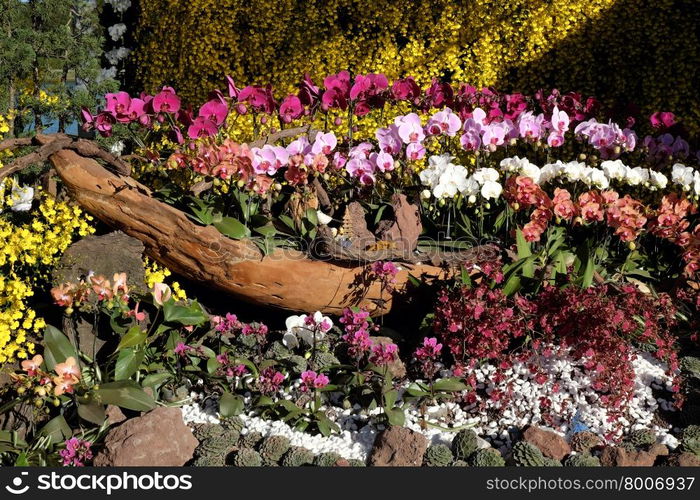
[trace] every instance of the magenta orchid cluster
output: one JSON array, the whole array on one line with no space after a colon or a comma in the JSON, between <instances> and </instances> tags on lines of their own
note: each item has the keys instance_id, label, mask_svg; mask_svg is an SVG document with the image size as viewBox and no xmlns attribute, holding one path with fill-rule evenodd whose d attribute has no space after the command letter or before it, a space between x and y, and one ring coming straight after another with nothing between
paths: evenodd
<instances>
[{"instance_id":1,"label":"magenta orchid cluster","mask_svg":"<svg viewBox=\"0 0 700 500\"><path fill-rule=\"evenodd\" d=\"M236 363L232 362L228 353L222 353L216 356L216 361L221 365L219 368L222 373L227 377L232 378L237 377L241 377L248 373L248 369L244 364L240 363Z\"/></svg>"},{"instance_id":2,"label":"magenta orchid cluster","mask_svg":"<svg viewBox=\"0 0 700 500\"><path fill-rule=\"evenodd\" d=\"M311 392L322 389L328 385L330 381L328 377L324 374L318 374L312 370L308 370L301 373L301 380L302 384L300 388L301 392Z\"/></svg>"},{"instance_id":3,"label":"magenta orchid cluster","mask_svg":"<svg viewBox=\"0 0 700 500\"><path fill-rule=\"evenodd\" d=\"M239 333L242 335L247 336L254 335L260 340L265 340L269 332L269 328L264 324L259 322L247 323L240 322L235 314L228 313L224 316L216 316L212 317L211 321L216 333L229 335Z\"/></svg>"},{"instance_id":4,"label":"magenta orchid cluster","mask_svg":"<svg viewBox=\"0 0 700 500\"><path fill-rule=\"evenodd\" d=\"M76 437L72 437L64 442L65 448L59 451L63 466L70 466L79 467L84 466L94 457L91 449L92 443L88 441L80 439Z\"/></svg>"},{"instance_id":5,"label":"magenta orchid cluster","mask_svg":"<svg viewBox=\"0 0 700 500\"><path fill-rule=\"evenodd\" d=\"M370 317L369 312L363 309L355 310L349 308L345 308L339 322L344 325L345 334L341 337L348 345L348 352L349 356L358 361L364 357L364 355L368 353L372 347L372 342L370 338L370 330L375 328Z\"/></svg>"},{"instance_id":6,"label":"magenta orchid cluster","mask_svg":"<svg viewBox=\"0 0 700 500\"><path fill-rule=\"evenodd\" d=\"M286 377L283 373L270 366L261 371L257 380L257 385L260 392L266 395L273 395L279 391Z\"/></svg>"},{"instance_id":7,"label":"magenta orchid cluster","mask_svg":"<svg viewBox=\"0 0 700 500\"><path fill-rule=\"evenodd\" d=\"M369 357L369 362L380 367L386 367L397 359L398 353L398 345L391 343L384 344L380 343L377 343L373 345L371 353Z\"/></svg>"},{"instance_id":8,"label":"magenta orchid cluster","mask_svg":"<svg viewBox=\"0 0 700 500\"><path fill-rule=\"evenodd\" d=\"M414 357L419 363L424 376L429 380L434 377L438 370L438 361L442 351L443 344L438 342L438 338L432 337L431 338L425 337L422 345L415 350Z\"/></svg>"}]
</instances>

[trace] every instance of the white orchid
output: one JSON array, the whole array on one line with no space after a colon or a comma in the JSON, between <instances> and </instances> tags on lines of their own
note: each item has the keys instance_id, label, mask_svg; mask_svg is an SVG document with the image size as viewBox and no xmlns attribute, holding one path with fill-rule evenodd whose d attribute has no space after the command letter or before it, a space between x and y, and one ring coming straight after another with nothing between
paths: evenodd
<instances>
[{"instance_id":1,"label":"white orchid","mask_svg":"<svg viewBox=\"0 0 700 500\"><path fill-rule=\"evenodd\" d=\"M686 190L690 189L694 182L694 170L692 167L688 167L679 163L675 163L672 168L672 178L673 182L682 186Z\"/></svg>"},{"instance_id":2,"label":"white orchid","mask_svg":"<svg viewBox=\"0 0 700 500\"><path fill-rule=\"evenodd\" d=\"M636 167L634 168L628 168L626 172L625 179L628 184L634 186L642 184L649 180L649 173L647 169L640 167Z\"/></svg>"},{"instance_id":3,"label":"white orchid","mask_svg":"<svg viewBox=\"0 0 700 500\"><path fill-rule=\"evenodd\" d=\"M497 199L501 194L503 189L500 183L493 181L487 180L482 186L480 191L482 196L486 199Z\"/></svg>"},{"instance_id":4,"label":"white orchid","mask_svg":"<svg viewBox=\"0 0 700 500\"><path fill-rule=\"evenodd\" d=\"M9 199L10 199L9 204L12 211L17 212L25 212L30 210L31 208L34 196L34 189L30 186L20 186L15 180L13 182Z\"/></svg>"},{"instance_id":5,"label":"white orchid","mask_svg":"<svg viewBox=\"0 0 700 500\"><path fill-rule=\"evenodd\" d=\"M621 180L625 179L626 175L627 167L622 161L618 160L606 160L601 163L601 166L604 172L608 179L613 180Z\"/></svg>"},{"instance_id":6,"label":"white orchid","mask_svg":"<svg viewBox=\"0 0 700 500\"><path fill-rule=\"evenodd\" d=\"M668 178L662 173L651 170L649 170L649 178L651 185L659 189L665 189L668 183Z\"/></svg>"},{"instance_id":7,"label":"white orchid","mask_svg":"<svg viewBox=\"0 0 700 500\"><path fill-rule=\"evenodd\" d=\"M292 349L298 347L302 342L310 346L319 341L323 340L327 332L332 328L333 324L331 319L323 315L320 311L316 311L313 315L294 315L287 318L285 323L287 330L283 336L282 342L287 348Z\"/></svg>"}]
</instances>

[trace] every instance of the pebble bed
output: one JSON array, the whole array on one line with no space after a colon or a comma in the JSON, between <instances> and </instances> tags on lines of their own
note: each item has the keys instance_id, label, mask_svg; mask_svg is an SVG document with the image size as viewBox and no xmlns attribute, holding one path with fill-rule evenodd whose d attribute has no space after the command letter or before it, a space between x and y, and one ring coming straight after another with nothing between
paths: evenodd
<instances>
[{"instance_id":1,"label":"pebble bed","mask_svg":"<svg viewBox=\"0 0 700 500\"><path fill-rule=\"evenodd\" d=\"M426 407L422 416L418 408L408 403L404 406L406 417L405 426L424 435L432 443L450 444L457 429L471 427L482 439L479 444L483 447L493 446L505 453L517 437L518 430L530 424L538 424L564 435L570 432L570 421L578 411L580 421L593 432L602 436L611 432L618 437L624 433L608 421L606 409L599 403L597 394L591 388L591 379L585 374L580 362L574 361L564 352L545 360L544 368L551 381L539 385L524 364L518 362L505 372L505 379L496 384L491 379L497 368L488 364L475 369L479 392L488 395L495 389L506 390L510 385L510 401L506 404L492 401L488 396L481 397L481 403L463 407L453 401ZM252 414L240 415L245 425L242 433L259 432L264 436L273 435L286 435L293 445L305 447L315 453L333 451L348 459L367 460L377 434L383 430L383 424L375 425L372 417L382 412L380 408L365 412L357 405L349 409L333 407L326 408L328 416L340 426L342 432L328 437L297 431L281 421L264 420ZM660 442L673 449L678 443L665 427L652 424L655 412L659 409L674 411L669 402L671 379L665 374L666 366L645 352L639 352L633 363L635 374L635 387L627 418L620 420L625 432L645 428L654 430ZM192 393L192 402L182 407L184 423L218 423L217 402L210 399L201 402L197 393ZM557 416L548 424L544 424L539 403L541 396L551 399L551 414ZM560 388L556 393L551 389L555 380ZM654 396L653 390L663 393L667 398Z\"/></svg>"}]
</instances>

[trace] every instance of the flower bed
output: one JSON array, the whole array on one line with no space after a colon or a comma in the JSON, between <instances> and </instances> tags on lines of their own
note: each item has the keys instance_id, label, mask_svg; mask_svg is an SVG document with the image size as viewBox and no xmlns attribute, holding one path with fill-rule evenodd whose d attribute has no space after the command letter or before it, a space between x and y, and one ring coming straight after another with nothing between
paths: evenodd
<instances>
[{"instance_id":1,"label":"flower bed","mask_svg":"<svg viewBox=\"0 0 700 500\"><path fill-rule=\"evenodd\" d=\"M654 113L647 124L615 124L591 97L555 92L527 96L434 81L424 90L410 77L390 83L384 75L327 75L321 87L305 76L296 94L276 97L268 86L238 89L232 79L194 112L169 86L154 95L107 94L103 110L84 110L85 125L118 144L123 158L92 152L60 138L37 138L68 192L92 216L139 239L149 256L192 281L187 294L150 270L140 291L121 269L83 275L52 287L53 314L59 313L63 330L47 326L39 354L24 360L3 389L4 411L29 405L42 429L28 432L26 443L4 435L4 462L121 464L120 436L150 428L150 418L173 418L182 440L167 465L450 465L671 464L696 460L697 364L700 169L695 144L669 112ZM283 319L221 300L210 288L297 313ZM86 325L104 335L105 345L91 354L81 352L74 334ZM17 182L9 197L14 208L34 203ZM410 440L414 455L386 451ZM375 119L389 104L403 111ZM255 124L250 131L238 126L239 120Z\"/></svg>"}]
</instances>

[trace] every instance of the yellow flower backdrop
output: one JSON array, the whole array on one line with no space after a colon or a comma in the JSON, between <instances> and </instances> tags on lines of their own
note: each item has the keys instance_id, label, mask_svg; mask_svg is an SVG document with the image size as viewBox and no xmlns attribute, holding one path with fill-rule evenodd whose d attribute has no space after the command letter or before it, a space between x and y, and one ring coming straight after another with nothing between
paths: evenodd
<instances>
[{"instance_id":1,"label":"yellow flower backdrop","mask_svg":"<svg viewBox=\"0 0 700 500\"><path fill-rule=\"evenodd\" d=\"M279 93L291 91L305 71L319 80L322 76L345 68L357 72L383 72L391 79L412 74L423 86L434 76L468 82L476 86L492 85L503 91L532 92L544 86L596 95L608 103L628 103L632 98L645 114L662 109L674 110L693 131L700 127L700 86L696 67L700 66L699 42L696 27L700 22L700 11L695 0L513 0L442 0L403 2L380 0L307 0L303 1L237 0L142 0L135 60L140 83L151 92L164 83L173 84L186 99L201 101L212 88L222 87L222 74L229 73L242 84L271 82Z\"/></svg>"}]
</instances>

